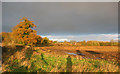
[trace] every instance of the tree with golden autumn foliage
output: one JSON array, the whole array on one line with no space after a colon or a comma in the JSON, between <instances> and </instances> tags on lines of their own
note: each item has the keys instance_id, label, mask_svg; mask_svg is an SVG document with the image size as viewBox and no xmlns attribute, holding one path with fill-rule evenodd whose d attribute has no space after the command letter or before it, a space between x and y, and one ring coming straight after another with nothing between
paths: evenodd
<instances>
[{"instance_id":1,"label":"tree with golden autumn foliage","mask_svg":"<svg viewBox=\"0 0 120 74\"><path fill-rule=\"evenodd\" d=\"M25 44L26 45L30 45L37 44L41 43L42 37L38 35L37 36L37 31L36 31L31 28L35 28L36 26L37 25L33 24L33 21L29 21L26 17L23 17L21 20L21 22L15 26L12 30L12 34L14 34L11 36L14 36L14 41L17 43Z\"/></svg>"}]
</instances>

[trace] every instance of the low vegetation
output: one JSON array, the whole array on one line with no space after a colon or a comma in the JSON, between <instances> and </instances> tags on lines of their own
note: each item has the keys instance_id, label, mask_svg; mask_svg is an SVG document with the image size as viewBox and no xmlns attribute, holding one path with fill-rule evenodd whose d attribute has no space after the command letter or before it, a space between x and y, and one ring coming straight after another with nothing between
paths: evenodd
<instances>
[{"instance_id":1,"label":"low vegetation","mask_svg":"<svg viewBox=\"0 0 120 74\"><path fill-rule=\"evenodd\" d=\"M49 53L50 52L43 51L39 49L35 50L29 47L26 47L21 50L19 51L21 52L17 51L13 54L15 55L11 55L10 57L4 57L5 61L4 59L3 63L4 61L3 66L3 71L14 72L118 72L119 66L117 62L109 61L98 59L86 59L79 56L62 55Z\"/></svg>"}]
</instances>

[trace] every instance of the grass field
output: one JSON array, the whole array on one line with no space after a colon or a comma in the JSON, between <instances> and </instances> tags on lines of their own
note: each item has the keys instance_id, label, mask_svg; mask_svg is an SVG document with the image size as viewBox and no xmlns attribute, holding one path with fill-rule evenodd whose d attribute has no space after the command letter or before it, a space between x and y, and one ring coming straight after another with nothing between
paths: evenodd
<instances>
[{"instance_id":1,"label":"grass field","mask_svg":"<svg viewBox=\"0 0 120 74\"><path fill-rule=\"evenodd\" d=\"M37 72L118 72L119 70L119 65L117 61L119 61L118 58L118 47L116 46L78 46L70 46L72 47L64 46L58 46L40 47L35 47L21 46L17 46L17 47L12 49L12 53L11 51L6 52L8 53L3 53L2 59L3 58L2 68L2 72ZM67 53L72 53L76 54L76 50L77 50L81 51L79 52L86 55L77 55L69 54ZM6 47L8 48L3 47L3 50L6 50L10 48Z\"/></svg>"}]
</instances>

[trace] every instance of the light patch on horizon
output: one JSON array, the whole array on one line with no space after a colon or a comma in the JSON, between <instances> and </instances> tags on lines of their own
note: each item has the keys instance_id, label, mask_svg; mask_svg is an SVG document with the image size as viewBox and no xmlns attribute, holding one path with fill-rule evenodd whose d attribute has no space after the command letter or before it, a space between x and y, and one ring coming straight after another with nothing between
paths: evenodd
<instances>
[{"instance_id":1,"label":"light patch on horizon","mask_svg":"<svg viewBox=\"0 0 120 74\"><path fill-rule=\"evenodd\" d=\"M96 41L109 41L113 39L114 40L118 40L118 34L89 34L87 35L67 35L61 36L63 35L56 36L58 35L54 36L56 35L52 36L52 35L41 36L43 37L47 37L51 40L56 41L71 41L69 40L82 41L84 40L89 41L91 40ZM120 35L119 34L119 36L120 36Z\"/></svg>"}]
</instances>

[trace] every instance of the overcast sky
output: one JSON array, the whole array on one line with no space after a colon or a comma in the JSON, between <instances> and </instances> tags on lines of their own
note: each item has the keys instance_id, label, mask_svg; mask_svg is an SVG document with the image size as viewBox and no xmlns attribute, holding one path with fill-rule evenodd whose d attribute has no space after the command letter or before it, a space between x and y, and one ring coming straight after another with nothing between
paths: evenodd
<instances>
[{"instance_id":1,"label":"overcast sky","mask_svg":"<svg viewBox=\"0 0 120 74\"><path fill-rule=\"evenodd\" d=\"M34 23L37 27L36 29L38 34L43 35L41 36L46 36L53 40L57 39L66 40L71 40L69 39L76 40L104 40L117 39L118 27L118 4L114 2L92 2L81 3L79 2L71 2L73 3L67 2L62 2L64 3L57 2L59 3L53 2L30 2L21 2L23 3L17 2L3 2L2 5L2 16L3 14L2 21L2 31L5 32L10 32L12 27L16 25L20 22L19 19L20 19L24 16L28 17L30 20L34 21ZM106 35L109 36L109 38L107 37L106 36ZM71 37L72 35L72 38L69 38ZM96 37L99 36L99 38ZM112 38L110 38L111 35ZM68 37L69 35L70 37ZM52 37L53 36L55 37Z\"/></svg>"},{"instance_id":2,"label":"overcast sky","mask_svg":"<svg viewBox=\"0 0 120 74\"><path fill-rule=\"evenodd\" d=\"M2 0L2 2L119 2L119 0Z\"/></svg>"},{"instance_id":3,"label":"overcast sky","mask_svg":"<svg viewBox=\"0 0 120 74\"><path fill-rule=\"evenodd\" d=\"M2 2L0 2L0 32L2 32Z\"/></svg>"}]
</instances>

